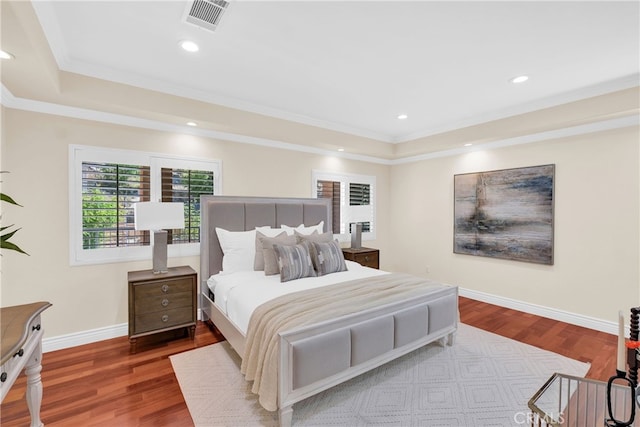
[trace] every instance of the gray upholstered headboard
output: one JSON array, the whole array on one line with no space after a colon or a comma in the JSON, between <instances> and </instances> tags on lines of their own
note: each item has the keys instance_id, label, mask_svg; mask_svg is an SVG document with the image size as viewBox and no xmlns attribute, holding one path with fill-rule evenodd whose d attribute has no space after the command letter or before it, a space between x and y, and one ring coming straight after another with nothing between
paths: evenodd
<instances>
[{"instance_id":1,"label":"gray upholstered headboard","mask_svg":"<svg viewBox=\"0 0 640 427\"><path fill-rule=\"evenodd\" d=\"M221 271L223 254L215 230L216 226L231 231L242 231L251 230L259 226L270 226L278 229L282 224L294 227L303 224L307 226L315 225L324 220L324 231L331 229L331 199L289 198L238 197L228 196L210 196L201 196L201 241L200 280L206 287L206 280L212 275Z\"/></svg>"}]
</instances>

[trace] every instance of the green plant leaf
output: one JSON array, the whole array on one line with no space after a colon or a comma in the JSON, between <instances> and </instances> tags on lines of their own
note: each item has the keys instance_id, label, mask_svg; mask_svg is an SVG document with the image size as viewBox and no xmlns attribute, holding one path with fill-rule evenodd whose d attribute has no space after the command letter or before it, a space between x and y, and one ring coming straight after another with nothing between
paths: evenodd
<instances>
[{"instance_id":1,"label":"green plant leaf","mask_svg":"<svg viewBox=\"0 0 640 427\"><path fill-rule=\"evenodd\" d=\"M17 229L13 231L2 235L0 237L0 241L4 242L5 241L9 240L19 229ZM13 226L14 225L9 225L11 226L2 227L0 230L1 231Z\"/></svg>"},{"instance_id":2,"label":"green plant leaf","mask_svg":"<svg viewBox=\"0 0 640 427\"><path fill-rule=\"evenodd\" d=\"M0 235L0 248L15 251L26 255L30 255L24 251L17 245L9 241L15 234L19 229ZM11 197L6 194L0 192L0 201L6 202L18 206L23 206L18 203ZM0 232L8 229L14 226L13 224L8 226L0 227ZM8 173L8 171L0 171L0 174L4 173Z\"/></svg>"},{"instance_id":3,"label":"green plant leaf","mask_svg":"<svg viewBox=\"0 0 640 427\"><path fill-rule=\"evenodd\" d=\"M14 205L21 206L23 206L16 202L15 201L15 200L9 196L3 193L0 193L0 200L3 201L7 202Z\"/></svg>"},{"instance_id":4,"label":"green plant leaf","mask_svg":"<svg viewBox=\"0 0 640 427\"><path fill-rule=\"evenodd\" d=\"M17 229L10 232L0 235L0 248L3 249L12 250L26 255L30 255L16 245L8 240L20 229ZM12 227L13 225L8 226L2 227L1 226L0 231L6 230L8 228Z\"/></svg>"},{"instance_id":5,"label":"green plant leaf","mask_svg":"<svg viewBox=\"0 0 640 427\"><path fill-rule=\"evenodd\" d=\"M12 250L26 255L30 255L24 251L19 247L11 242L9 242L3 239L0 245L0 248L5 249Z\"/></svg>"}]
</instances>

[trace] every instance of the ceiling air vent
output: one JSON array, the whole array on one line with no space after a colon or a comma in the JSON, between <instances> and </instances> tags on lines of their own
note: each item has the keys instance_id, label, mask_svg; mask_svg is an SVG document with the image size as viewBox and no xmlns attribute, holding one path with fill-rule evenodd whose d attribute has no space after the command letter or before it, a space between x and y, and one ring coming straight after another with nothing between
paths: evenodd
<instances>
[{"instance_id":1,"label":"ceiling air vent","mask_svg":"<svg viewBox=\"0 0 640 427\"><path fill-rule=\"evenodd\" d=\"M229 2L224 0L194 0L188 4L184 20L189 23L210 31L215 31L219 23L222 16L229 6Z\"/></svg>"}]
</instances>

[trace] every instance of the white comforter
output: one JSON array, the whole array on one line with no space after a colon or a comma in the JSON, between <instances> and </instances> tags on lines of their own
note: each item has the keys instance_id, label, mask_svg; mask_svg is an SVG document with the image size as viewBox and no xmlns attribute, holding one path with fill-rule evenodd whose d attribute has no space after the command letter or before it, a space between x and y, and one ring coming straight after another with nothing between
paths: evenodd
<instances>
[{"instance_id":1,"label":"white comforter","mask_svg":"<svg viewBox=\"0 0 640 427\"><path fill-rule=\"evenodd\" d=\"M263 271L245 271L228 274L221 273L211 276L207 281L209 287L215 296L215 303L240 330L246 335L251 315L256 307L276 297L298 291L315 288L356 279L376 276L388 273L380 270L365 267L351 261L346 261L348 270L343 272L334 273L318 277L312 277L281 283L279 275L265 276Z\"/></svg>"}]
</instances>

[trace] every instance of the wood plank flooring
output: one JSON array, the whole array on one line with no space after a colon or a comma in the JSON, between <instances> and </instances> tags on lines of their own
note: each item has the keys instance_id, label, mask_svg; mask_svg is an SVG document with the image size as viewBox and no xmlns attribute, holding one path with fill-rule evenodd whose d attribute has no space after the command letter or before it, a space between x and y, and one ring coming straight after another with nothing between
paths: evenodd
<instances>
[{"instance_id":1,"label":"wood plank flooring","mask_svg":"<svg viewBox=\"0 0 640 427\"><path fill-rule=\"evenodd\" d=\"M122 337L44 354L42 373L44 392L41 414L42 421L49 426L193 426L192 422L170 363L168 356L221 341L222 337L199 321L193 342L186 334L177 336L173 333L151 337L147 342L139 341L137 354L130 355L127 337ZM588 377L605 381L615 370L616 337L611 335L460 297L461 322L592 364ZM4 427L29 425L30 419L25 400L26 379L23 373L0 406L0 424Z\"/></svg>"},{"instance_id":2,"label":"wood plank flooring","mask_svg":"<svg viewBox=\"0 0 640 427\"><path fill-rule=\"evenodd\" d=\"M459 307L461 322L482 329L581 361L591 363L591 368L585 377L604 381L615 373L616 365L616 356L617 336L578 326L568 324L530 314L501 307L466 298L460 297Z\"/></svg>"}]
</instances>

